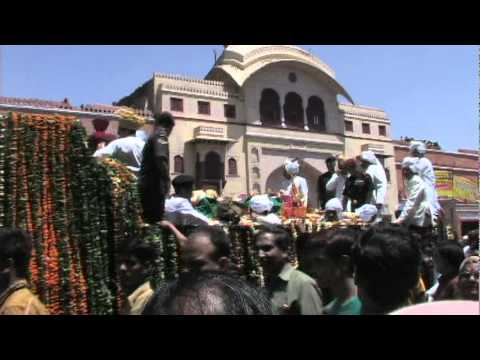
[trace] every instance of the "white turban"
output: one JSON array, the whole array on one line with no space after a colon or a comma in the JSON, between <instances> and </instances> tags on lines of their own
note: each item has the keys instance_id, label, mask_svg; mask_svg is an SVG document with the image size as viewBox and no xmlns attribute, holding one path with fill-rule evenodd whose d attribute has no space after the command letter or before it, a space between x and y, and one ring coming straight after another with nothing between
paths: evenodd
<instances>
[{"instance_id":1,"label":"white turban","mask_svg":"<svg viewBox=\"0 0 480 360\"><path fill-rule=\"evenodd\" d=\"M285 169L289 175L296 175L299 173L300 165L298 161L293 161L287 160L285 164Z\"/></svg>"},{"instance_id":2,"label":"white turban","mask_svg":"<svg viewBox=\"0 0 480 360\"><path fill-rule=\"evenodd\" d=\"M424 155L425 154L427 150L425 144L422 142L416 141L412 141L410 145L410 150L413 154L414 151L416 151L420 154Z\"/></svg>"},{"instance_id":3,"label":"white turban","mask_svg":"<svg viewBox=\"0 0 480 360\"><path fill-rule=\"evenodd\" d=\"M377 215L378 214L378 210L376 206L370 204L366 204L356 210L355 213L365 222L369 222L373 220Z\"/></svg>"},{"instance_id":4,"label":"white turban","mask_svg":"<svg viewBox=\"0 0 480 360\"><path fill-rule=\"evenodd\" d=\"M336 211L339 219L341 218L341 215L343 211L343 207L342 204L338 198L333 198L326 203L325 210L328 211Z\"/></svg>"},{"instance_id":5,"label":"white turban","mask_svg":"<svg viewBox=\"0 0 480 360\"><path fill-rule=\"evenodd\" d=\"M402 164L402 168L406 168L410 169L413 173L418 174L419 174L419 169L417 165L418 161L418 158L407 157L403 159Z\"/></svg>"},{"instance_id":6,"label":"white turban","mask_svg":"<svg viewBox=\"0 0 480 360\"><path fill-rule=\"evenodd\" d=\"M373 151L365 151L363 153L362 151L361 158L362 160L367 162L373 165L376 165L377 163L377 159Z\"/></svg>"},{"instance_id":7,"label":"white turban","mask_svg":"<svg viewBox=\"0 0 480 360\"><path fill-rule=\"evenodd\" d=\"M266 212L270 212L271 211L273 207L273 203L267 195L259 195L251 198L250 203L250 207L255 213L262 214Z\"/></svg>"}]
</instances>

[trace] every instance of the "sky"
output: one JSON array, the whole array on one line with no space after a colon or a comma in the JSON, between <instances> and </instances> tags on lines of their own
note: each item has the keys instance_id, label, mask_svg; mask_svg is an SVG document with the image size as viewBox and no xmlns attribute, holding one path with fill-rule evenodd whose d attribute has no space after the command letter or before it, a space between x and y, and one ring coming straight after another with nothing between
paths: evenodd
<instances>
[{"instance_id":1,"label":"sky","mask_svg":"<svg viewBox=\"0 0 480 360\"><path fill-rule=\"evenodd\" d=\"M388 45L301 45L335 70L337 79L349 93L357 104L383 109L391 119L394 139L405 136L438 141L444 150L454 151L461 149L478 149L478 102L479 91L478 48L474 46L430 46L416 45L408 46ZM131 93L138 87L151 78L154 72L182 75L202 79L214 64L214 49L220 56L223 45L142 45L120 46L94 45L45 46L41 45L23 46L1 46L0 75L0 95L4 96L50 100L62 100L67 97L73 105L90 104L110 104Z\"/></svg>"}]
</instances>

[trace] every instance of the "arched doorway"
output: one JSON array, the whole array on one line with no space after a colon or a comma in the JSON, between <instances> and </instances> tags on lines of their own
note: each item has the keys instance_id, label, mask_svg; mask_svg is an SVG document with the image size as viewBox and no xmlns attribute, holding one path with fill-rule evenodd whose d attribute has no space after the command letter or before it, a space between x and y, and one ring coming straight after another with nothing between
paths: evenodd
<instances>
[{"instance_id":1,"label":"arched doorway","mask_svg":"<svg viewBox=\"0 0 480 360\"><path fill-rule=\"evenodd\" d=\"M311 130L321 132L326 131L324 102L317 96L313 96L309 98L307 110L307 115L308 125Z\"/></svg>"},{"instance_id":2,"label":"arched doorway","mask_svg":"<svg viewBox=\"0 0 480 360\"><path fill-rule=\"evenodd\" d=\"M281 113L280 98L278 94L275 90L271 89L265 89L262 93L260 104L260 118L262 125L271 126L281 126Z\"/></svg>"},{"instance_id":3,"label":"arched doorway","mask_svg":"<svg viewBox=\"0 0 480 360\"><path fill-rule=\"evenodd\" d=\"M291 92L286 95L284 108L285 122L287 127L303 129L304 127L304 114L303 101L301 97L297 93Z\"/></svg>"},{"instance_id":4,"label":"arched doorway","mask_svg":"<svg viewBox=\"0 0 480 360\"><path fill-rule=\"evenodd\" d=\"M203 163L203 175L200 180L201 186L205 186L209 188L215 188L220 194L223 189L225 183L224 174L224 164L222 161L221 157L216 151L211 151L206 154L205 159Z\"/></svg>"}]
</instances>

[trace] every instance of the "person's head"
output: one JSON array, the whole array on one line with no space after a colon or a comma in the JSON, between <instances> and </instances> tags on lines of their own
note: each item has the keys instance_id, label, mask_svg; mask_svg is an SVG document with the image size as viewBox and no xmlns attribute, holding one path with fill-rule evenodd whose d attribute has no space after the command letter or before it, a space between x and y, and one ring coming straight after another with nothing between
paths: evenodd
<instances>
[{"instance_id":1,"label":"person's head","mask_svg":"<svg viewBox=\"0 0 480 360\"><path fill-rule=\"evenodd\" d=\"M365 312L378 311L387 313L401 306L408 300L411 290L415 288L420 278L421 254L418 242L404 227L392 225L379 225L371 228L361 236L359 241L353 246L352 253L354 268L355 280L360 298L365 307Z\"/></svg>"},{"instance_id":2,"label":"person's head","mask_svg":"<svg viewBox=\"0 0 480 360\"><path fill-rule=\"evenodd\" d=\"M154 116L155 120L154 125L156 127L161 127L165 129L168 137L170 135L172 131L175 126L175 121L171 113L167 112L163 112Z\"/></svg>"},{"instance_id":3,"label":"person's head","mask_svg":"<svg viewBox=\"0 0 480 360\"><path fill-rule=\"evenodd\" d=\"M289 255L288 253L290 245L292 241L290 234L281 228L276 226L263 226L255 237L255 242L259 258L261 265L266 273L272 275L278 274L289 260Z\"/></svg>"},{"instance_id":4,"label":"person's head","mask_svg":"<svg viewBox=\"0 0 480 360\"><path fill-rule=\"evenodd\" d=\"M480 261L480 257L476 256L471 256L463 261L459 269L458 286L458 290L460 298L464 300L468 300L479 301L479 281Z\"/></svg>"},{"instance_id":5,"label":"person's head","mask_svg":"<svg viewBox=\"0 0 480 360\"><path fill-rule=\"evenodd\" d=\"M344 166L345 170L349 173L352 174L356 174L358 171L358 165L356 160L354 159L349 159L345 161Z\"/></svg>"},{"instance_id":6,"label":"person's head","mask_svg":"<svg viewBox=\"0 0 480 360\"><path fill-rule=\"evenodd\" d=\"M351 257L351 250L359 233L352 229L329 229L313 235L306 245L304 251L306 252L304 271L317 281L319 288L332 288L340 284L347 278L353 278L353 267Z\"/></svg>"},{"instance_id":7,"label":"person's head","mask_svg":"<svg viewBox=\"0 0 480 360\"><path fill-rule=\"evenodd\" d=\"M22 279L27 278L32 248L32 239L30 235L24 231L19 229L4 229L0 231L0 294L7 287L11 281L19 278Z\"/></svg>"},{"instance_id":8,"label":"person's head","mask_svg":"<svg viewBox=\"0 0 480 360\"><path fill-rule=\"evenodd\" d=\"M366 204L355 210L355 212L360 218L363 221L367 223L371 223L375 221L378 215L378 210L376 206L370 204Z\"/></svg>"},{"instance_id":9,"label":"person's head","mask_svg":"<svg viewBox=\"0 0 480 360\"><path fill-rule=\"evenodd\" d=\"M418 174L418 169L416 165L418 160L415 158L407 157L403 159L401 167L402 167L402 174L404 178L408 180L412 178L414 175Z\"/></svg>"},{"instance_id":10,"label":"person's head","mask_svg":"<svg viewBox=\"0 0 480 360\"><path fill-rule=\"evenodd\" d=\"M220 227L215 227L203 226L196 229L189 235L187 240L182 247L181 252L181 257L182 265L187 272L218 271L225 271L229 270L230 264L231 245L228 237L224 230Z\"/></svg>"},{"instance_id":11,"label":"person's head","mask_svg":"<svg viewBox=\"0 0 480 360\"><path fill-rule=\"evenodd\" d=\"M181 274L178 279L160 288L153 296L142 315L274 315L271 302L261 290L253 286L234 274L219 272L198 272Z\"/></svg>"},{"instance_id":12,"label":"person's head","mask_svg":"<svg viewBox=\"0 0 480 360\"><path fill-rule=\"evenodd\" d=\"M300 164L299 159L295 158L296 159L288 160L286 161L284 167L284 177L288 179L292 178L298 175L300 171Z\"/></svg>"},{"instance_id":13,"label":"person's head","mask_svg":"<svg viewBox=\"0 0 480 360\"><path fill-rule=\"evenodd\" d=\"M468 246L470 246L470 251L478 251L479 249L479 230L477 229L475 230L473 230L468 233Z\"/></svg>"},{"instance_id":14,"label":"person's head","mask_svg":"<svg viewBox=\"0 0 480 360\"><path fill-rule=\"evenodd\" d=\"M186 175L181 175L177 177L172 181L173 188L174 186L175 194L176 196L185 198L190 200L192 198L193 192L194 183L194 179L192 176Z\"/></svg>"},{"instance_id":15,"label":"person's head","mask_svg":"<svg viewBox=\"0 0 480 360\"><path fill-rule=\"evenodd\" d=\"M363 171L366 171L370 166L378 164L377 163L377 159L375 153L372 151L363 151L360 156L357 158L360 163L360 166Z\"/></svg>"},{"instance_id":16,"label":"person's head","mask_svg":"<svg viewBox=\"0 0 480 360\"><path fill-rule=\"evenodd\" d=\"M333 198L326 203L325 208L326 213L325 216L326 220L330 222L335 222L340 220L342 216L343 208L341 201L337 198Z\"/></svg>"},{"instance_id":17,"label":"person's head","mask_svg":"<svg viewBox=\"0 0 480 360\"><path fill-rule=\"evenodd\" d=\"M252 197L250 200L250 205L249 205L252 212L257 215L267 215L271 212L273 207L273 203L270 199L268 195L259 195Z\"/></svg>"},{"instance_id":18,"label":"person's head","mask_svg":"<svg viewBox=\"0 0 480 360\"><path fill-rule=\"evenodd\" d=\"M348 170L346 166L346 160L343 158L338 158L337 163L338 168L339 172L343 175L347 175L348 174Z\"/></svg>"},{"instance_id":19,"label":"person's head","mask_svg":"<svg viewBox=\"0 0 480 360\"><path fill-rule=\"evenodd\" d=\"M416 157L424 157L427 151L425 143L417 141L412 141L410 145L410 152L411 156Z\"/></svg>"},{"instance_id":20,"label":"person's head","mask_svg":"<svg viewBox=\"0 0 480 360\"><path fill-rule=\"evenodd\" d=\"M118 130L118 134L120 138L131 136L135 136L137 130L141 129L146 123L145 118L139 115L134 109L126 108L122 107L114 113L120 118L119 121Z\"/></svg>"},{"instance_id":21,"label":"person's head","mask_svg":"<svg viewBox=\"0 0 480 360\"><path fill-rule=\"evenodd\" d=\"M333 173L335 171L336 159L335 157L328 157L326 160L326 164L328 171L328 172Z\"/></svg>"},{"instance_id":22,"label":"person's head","mask_svg":"<svg viewBox=\"0 0 480 360\"><path fill-rule=\"evenodd\" d=\"M133 237L125 240L121 243L118 252L118 268L121 285L128 295L134 291L148 280L152 273L152 269L159 255L153 246L138 238Z\"/></svg>"},{"instance_id":23,"label":"person's head","mask_svg":"<svg viewBox=\"0 0 480 360\"><path fill-rule=\"evenodd\" d=\"M457 274L460 266L464 259L464 253L462 248L458 242L452 241L444 241L438 245L434 251L433 258L436 269L440 274L445 275L453 275Z\"/></svg>"}]
</instances>

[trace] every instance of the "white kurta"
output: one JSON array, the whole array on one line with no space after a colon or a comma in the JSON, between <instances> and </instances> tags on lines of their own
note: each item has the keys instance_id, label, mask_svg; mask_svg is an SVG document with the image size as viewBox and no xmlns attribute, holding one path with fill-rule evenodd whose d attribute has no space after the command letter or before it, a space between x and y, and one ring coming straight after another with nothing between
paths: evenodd
<instances>
[{"instance_id":1,"label":"white kurta","mask_svg":"<svg viewBox=\"0 0 480 360\"><path fill-rule=\"evenodd\" d=\"M418 159L416 166L419 171L419 175L425 183L427 199L430 205L433 217L436 217L441 208L438 200L438 196L436 188L436 178L433 166L430 160L424 157Z\"/></svg>"},{"instance_id":2,"label":"white kurta","mask_svg":"<svg viewBox=\"0 0 480 360\"><path fill-rule=\"evenodd\" d=\"M299 176L295 176L293 179L286 181L282 184L282 189L286 191L289 195L293 196L292 187L293 183L296 186L302 196L304 200L304 206L306 207L308 203L308 186L307 182L305 178Z\"/></svg>"},{"instance_id":3,"label":"white kurta","mask_svg":"<svg viewBox=\"0 0 480 360\"><path fill-rule=\"evenodd\" d=\"M427 200L425 182L417 175L415 175L407 181L407 200L400 216L399 220L408 225L422 226L422 227L431 225L431 219L430 206Z\"/></svg>"},{"instance_id":4,"label":"white kurta","mask_svg":"<svg viewBox=\"0 0 480 360\"><path fill-rule=\"evenodd\" d=\"M345 185L347 178L348 177L340 174L334 173L326 185L326 190L330 192L334 192L335 193L335 197L342 203L343 199L343 194L345 189Z\"/></svg>"},{"instance_id":5,"label":"white kurta","mask_svg":"<svg viewBox=\"0 0 480 360\"><path fill-rule=\"evenodd\" d=\"M134 136L127 137L115 140L105 147L95 152L93 156L98 157L108 156L119 161L127 166L133 172L137 173L140 169L143 157L143 149L145 145L145 141L142 138Z\"/></svg>"},{"instance_id":6,"label":"white kurta","mask_svg":"<svg viewBox=\"0 0 480 360\"><path fill-rule=\"evenodd\" d=\"M190 215L194 217L199 219L208 224L210 220L206 216L194 209L193 206L189 200L181 197L175 197L175 196L165 201L165 209L166 215L173 214L177 213L185 215Z\"/></svg>"},{"instance_id":7,"label":"white kurta","mask_svg":"<svg viewBox=\"0 0 480 360\"><path fill-rule=\"evenodd\" d=\"M375 205L379 204L384 205L386 200L388 182L385 171L381 163L377 160L377 164L369 166L366 172L372 179L374 185L374 189L372 195L372 203Z\"/></svg>"}]
</instances>

